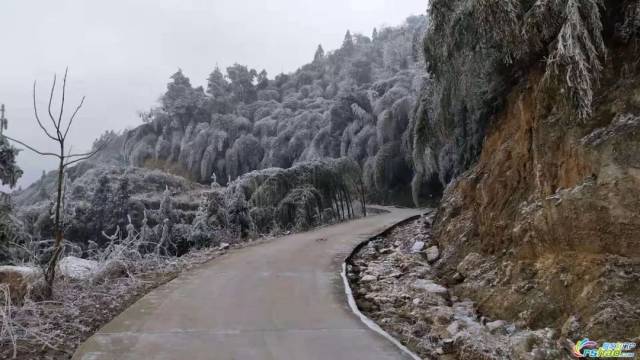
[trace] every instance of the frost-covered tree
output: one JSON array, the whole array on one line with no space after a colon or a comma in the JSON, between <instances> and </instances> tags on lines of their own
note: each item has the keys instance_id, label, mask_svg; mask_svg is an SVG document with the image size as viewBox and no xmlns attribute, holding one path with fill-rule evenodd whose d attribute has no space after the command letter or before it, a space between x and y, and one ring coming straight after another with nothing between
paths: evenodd
<instances>
[{"instance_id":1,"label":"frost-covered tree","mask_svg":"<svg viewBox=\"0 0 640 360\"><path fill-rule=\"evenodd\" d=\"M176 215L174 211L173 201L171 192L167 186L163 193L162 202L161 200L159 211L159 218L163 221L168 220L169 224L173 224L176 219Z\"/></svg>"},{"instance_id":2,"label":"frost-covered tree","mask_svg":"<svg viewBox=\"0 0 640 360\"><path fill-rule=\"evenodd\" d=\"M366 59L360 59L355 61L351 64L350 75L356 82L359 85L370 83L372 80L372 65L370 61Z\"/></svg>"},{"instance_id":3,"label":"frost-covered tree","mask_svg":"<svg viewBox=\"0 0 640 360\"><path fill-rule=\"evenodd\" d=\"M95 190L91 199L91 203L89 213L89 219L91 222L91 226L93 238L98 244L107 241L101 236L102 231L107 231L106 227L108 224L108 219L110 212L109 204L111 203L111 192L110 181L108 177L103 175L98 180L97 188Z\"/></svg>"},{"instance_id":4,"label":"frost-covered tree","mask_svg":"<svg viewBox=\"0 0 640 360\"><path fill-rule=\"evenodd\" d=\"M112 200L113 202L112 207L112 215L116 225L123 229L127 226L128 220L130 213L130 203L129 205L130 197L130 190L129 179L124 175L119 181Z\"/></svg>"},{"instance_id":5,"label":"frost-covered tree","mask_svg":"<svg viewBox=\"0 0 640 360\"><path fill-rule=\"evenodd\" d=\"M41 177L38 183L38 196L39 200L47 200L50 196L47 189L46 184L46 173L43 169Z\"/></svg>"},{"instance_id":6,"label":"frost-covered tree","mask_svg":"<svg viewBox=\"0 0 640 360\"><path fill-rule=\"evenodd\" d=\"M227 174L233 179L252 170L257 169L264 155L264 150L257 139L252 135L242 135L236 140L231 148L227 152L226 158L227 170Z\"/></svg>"},{"instance_id":7,"label":"frost-covered tree","mask_svg":"<svg viewBox=\"0 0 640 360\"><path fill-rule=\"evenodd\" d=\"M214 98L222 98L226 96L228 92L228 87L229 85L224 75L220 69L217 66L214 71L210 74L208 78L207 93Z\"/></svg>"},{"instance_id":8,"label":"frost-covered tree","mask_svg":"<svg viewBox=\"0 0 640 360\"><path fill-rule=\"evenodd\" d=\"M248 237L254 230L254 225L250 213L250 208L243 193L236 192L229 195L226 206L228 210L229 220L229 224L235 233L242 238Z\"/></svg>"},{"instance_id":9,"label":"frost-covered tree","mask_svg":"<svg viewBox=\"0 0 640 360\"><path fill-rule=\"evenodd\" d=\"M5 263L9 258L9 243L15 240L18 235L19 229L11 214L12 210L12 206L10 197L4 193L0 193L0 264ZM14 188L23 171L16 165L16 158L19 151L10 145L5 137L0 137L0 181L2 184ZM2 115L4 116L4 104L2 107L3 111ZM6 129L6 125L2 125L5 129Z\"/></svg>"},{"instance_id":10,"label":"frost-covered tree","mask_svg":"<svg viewBox=\"0 0 640 360\"><path fill-rule=\"evenodd\" d=\"M255 70L239 64L235 64L232 66L227 68L227 78L229 79L230 83L229 87L234 100L240 102L251 103L257 100L257 93L254 85L254 81L258 74Z\"/></svg>"},{"instance_id":11,"label":"frost-covered tree","mask_svg":"<svg viewBox=\"0 0 640 360\"><path fill-rule=\"evenodd\" d=\"M323 60L325 56L325 52L322 46L323 45L318 45L317 49L315 53L313 62L317 64L319 63Z\"/></svg>"},{"instance_id":12,"label":"frost-covered tree","mask_svg":"<svg viewBox=\"0 0 640 360\"><path fill-rule=\"evenodd\" d=\"M341 49L344 55L348 56L352 55L355 49L355 47L353 39L351 32L347 30Z\"/></svg>"},{"instance_id":13,"label":"frost-covered tree","mask_svg":"<svg viewBox=\"0 0 640 360\"><path fill-rule=\"evenodd\" d=\"M257 83L256 88L258 90L264 90L268 88L269 86L269 80L267 71L264 69L259 73L258 74L256 79Z\"/></svg>"},{"instance_id":14,"label":"frost-covered tree","mask_svg":"<svg viewBox=\"0 0 640 360\"><path fill-rule=\"evenodd\" d=\"M565 20L561 27L547 59L547 65L546 82L556 82L561 78L560 86L564 87L570 96L570 103L576 110L577 119L582 120L591 115L594 88L596 87L602 67L601 59L606 53L603 37L603 28L600 11L600 2L596 0L567 0L562 10Z\"/></svg>"},{"instance_id":15,"label":"frost-covered tree","mask_svg":"<svg viewBox=\"0 0 640 360\"><path fill-rule=\"evenodd\" d=\"M0 180L2 185L6 185L12 188L14 187L21 176L23 172L17 165L15 160L19 152L19 150L9 144L5 137L0 137Z\"/></svg>"},{"instance_id":16,"label":"frost-covered tree","mask_svg":"<svg viewBox=\"0 0 640 360\"><path fill-rule=\"evenodd\" d=\"M375 42L363 35L347 33L342 48L327 53L319 46L312 62L289 74L280 74L273 80L268 80L266 72L259 73L245 66L237 64L227 69L226 77L216 68L209 77L207 92L194 115L183 116L165 109L153 110L153 120L125 135L125 157L132 165L159 168L209 185L211 174L215 172L221 185L248 172L262 168L277 167L287 168L304 161L345 156L353 157L361 167L386 144L410 138L408 124L413 115L411 110L416 103L424 71L422 60L414 55L415 49L420 47L422 36L426 27L426 17L415 17L400 27L379 29ZM167 98L180 98L194 91L184 74L177 74L170 85ZM379 142L375 135L376 122L385 111L384 121ZM402 185L408 195L410 186L408 181Z\"/></svg>"},{"instance_id":17,"label":"frost-covered tree","mask_svg":"<svg viewBox=\"0 0 640 360\"><path fill-rule=\"evenodd\" d=\"M203 196L190 229L189 238L190 247L200 248L208 245L211 243L213 236L213 229L209 223L208 204L207 197Z\"/></svg>"},{"instance_id":18,"label":"frost-covered tree","mask_svg":"<svg viewBox=\"0 0 640 360\"><path fill-rule=\"evenodd\" d=\"M171 81L167 86L167 90L162 99L163 108L169 115L177 117L181 121L188 121L192 119L197 119L204 116L203 111L205 100L205 95L202 87L194 88L192 87L189 79L183 74L182 70L179 70L171 76Z\"/></svg>"}]
</instances>

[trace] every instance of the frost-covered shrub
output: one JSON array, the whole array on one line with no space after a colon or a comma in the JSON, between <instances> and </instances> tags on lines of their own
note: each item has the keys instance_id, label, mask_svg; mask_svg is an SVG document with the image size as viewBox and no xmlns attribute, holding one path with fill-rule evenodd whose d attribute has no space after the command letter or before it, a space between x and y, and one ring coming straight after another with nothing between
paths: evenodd
<instances>
[{"instance_id":1,"label":"frost-covered shrub","mask_svg":"<svg viewBox=\"0 0 640 360\"><path fill-rule=\"evenodd\" d=\"M228 199L235 199L239 196L244 199L248 199L248 205L251 209L251 217L256 219L255 223L259 230L269 221L261 209L276 210L277 215L275 219L279 228L307 228L322 221L321 215L326 208L334 209L340 218L354 217L353 203L362 199L361 176L360 165L349 159L344 158L336 160L315 161L298 164L288 169L273 168L252 172L244 175L232 183L226 190Z\"/></svg>"},{"instance_id":2,"label":"frost-covered shrub","mask_svg":"<svg viewBox=\"0 0 640 360\"><path fill-rule=\"evenodd\" d=\"M210 227L214 229L222 229L226 228L229 224L229 219L228 214L226 209L226 205L224 197L221 193L213 191L207 194L205 201L207 205L207 222Z\"/></svg>"},{"instance_id":3,"label":"frost-covered shrub","mask_svg":"<svg viewBox=\"0 0 640 360\"><path fill-rule=\"evenodd\" d=\"M290 191L284 199L278 204L277 211L279 224L282 228L286 228L292 225L299 230L306 230L320 223L322 211L322 198L319 192L312 187L306 186L307 187L296 188Z\"/></svg>"},{"instance_id":4,"label":"frost-covered shrub","mask_svg":"<svg viewBox=\"0 0 640 360\"><path fill-rule=\"evenodd\" d=\"M250 216L255 226L257 231L264 234L268 233L274 229L275 225L275 217L276 209L272 207L253 207L250 211Z\"/></svg>"},{"instance_id":5,"label":"frost-covered shrub","mask_svg":"<svg viewBox=\"0 0 640 360\"><path fill-rule=\"evenodd\" d=\"M255 229L250 213L250 209L243 193L230 193L226 201L226 206L229 217L229 225L231 230L243 238L248 237Z\"/></svg>"}]
</instances>

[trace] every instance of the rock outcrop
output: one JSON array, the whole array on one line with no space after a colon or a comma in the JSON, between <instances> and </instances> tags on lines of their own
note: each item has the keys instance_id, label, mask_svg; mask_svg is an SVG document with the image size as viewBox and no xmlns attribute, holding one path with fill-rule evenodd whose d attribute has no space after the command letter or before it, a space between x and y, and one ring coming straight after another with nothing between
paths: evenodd
<instances>
[{"instance_id":1,"label":"rock outcrop","mask_svg":"<svg viewBox=\"0 0 640 360\"><path fill-rule=\"evenodd\" d=\"M434 135L416 132L416 160L422 185L436 177L448 185L434 224L434 237L440 249L440 258L433 267L437 281L449 285L453 295L477 302L480 315L512 322L520 328L554 328L556 338L574 341L586 336L596 340L614 339L633 341L640 333L640 211L640 77L637 17L637 1L563 1L521 1L478 2L460 1L433 1L434 21L426 51L433 53L436 97L424 93L420 130L436 130ZM481 54L491 55L477 72L465 59L445 68L444 58L469 57L482 62ZM480 95L460 101L459 78L468 79ZM496 30L484 27L490 18L502 18ZM439 50L433 46L454 38L454 43ZM498 61L496 55L519 59L513 63ZM524 49L509 37L514 28ZM437 136L455 133L453 142ZM498 79L485 79L486 73Z\"/></svg>"},{"instance_id":2,"label":"rock outcrop","mask_svg":"<svg viewBox=\"0 0 640 360\"><path fill-rule=\"evenodd\" d=\"M466 280L456 288L459 295L482 300L481 311L496 317L517 320L523 325L533 327L552 326L559 330L571 316L579 319L581 333L596 338L610 337L625 338L640 331L640 317L637 300L640 295L640 254L638 243L640 236L640 175L638 171L640 136L640 80L631 78L601 88L591 121L569 128L553 120L553 115L537 110L543 100L527 86L520 87L511 94L505 111L499 115L487 138L478 164L453 183L447 191L435 225L435 236L445 249L441 272L443 278L451 279L457 270ZM540 78L533 74L528 84L534 85Z\"/></svg>"},{"instance_id":3,"label":"rock outcrop","mask_svg":"<svg viewBox=\"0 0 640 360\"><path fill-rule=\"evenodd\" d=\"M58 265L58 273L64 278L72 280L87 280L94 276L98 272L99 264L97 261L84 259L71 256L69 256L59 260Z\"/></svg>"}]
</instances>

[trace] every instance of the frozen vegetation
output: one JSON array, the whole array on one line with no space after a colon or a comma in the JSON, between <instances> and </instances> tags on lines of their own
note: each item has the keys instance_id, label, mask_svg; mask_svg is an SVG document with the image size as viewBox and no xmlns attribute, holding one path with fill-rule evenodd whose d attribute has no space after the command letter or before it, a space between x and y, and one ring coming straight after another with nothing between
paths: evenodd
<instances>
[{"instance_id":1,"label":"frozen vegetation","mask_svg":"<svg viewBox=\"0 0 640 360\"><path fill-rule=\"evenodd\" d=\"M640 7L639 0L431 0L428 17L411 17L400 27L375 30L371 36L347 33L341 48L326 53L320 45L311 62L292 73L274 76L237 64L223 70L215 68L204 87L198 87L180 70L173 74L158 105L141 114L142 125L123 133L107 132L93 146L103 149L94 160L67 169L64 178L65 269L91 269L90 283L124 272L130 280L152 261L161 268L195 252L224 249L264 234L296 231L364 215L367 203L439 206L426 225L413 225L363 248L348 270L363 309L426 358L493 359L555 359L567 341L589 333L599 340L611 335L638 341L638 239L640 234L637 148L640 125L639 65ZM57 174L53 171L25 190L3 197L0 211L0 263L41 265L50 255L54 227L52 216ZM0 181L11 186L21 174L15 163L17 151L4 141L0 145ZM18 267L13 274L22 293L27 293L34 274ZM1 336L12 335L10 326L3 324Z\"/></svg>"},{"instance_id":2,"label":"frozen vegetation","mask_svg":"<svg viewBox=\"0 0 640 360\"><path fill-rule=\"evenodd\" d=\"M415 104L424 77L424 63L420 50L420 42L426 29L426 17L411 17L400 27L375 30L371 37L348 32L340 49L327 53L319 46L312 62L289 74L281 74L272 79L267 74L236 64L223 71L216 68L209 77L206 88L192 86L190 81L180 70L173 75L158 106L141 115L143 125L120 134L108 132L95 142L94 148L104 148L95 159L67 169L64 178L64 217L65 239L85 253L91 248L102 248L110 242L108 236L128 237L128 225L144 229L145 236L158 244L145 250L180 256L193 248L216 245L228 236L235 239L281 230L304 229L326 223L362 215L365 202L411 204L410 185L413 174L410 157L406 156ZM14 193L15 215L21 220L19 235L46 248L53 236L52 208L55 202L56 172L51 172L25 190Z\"/></svg>"},{"instance_id":3,"label":"frozen vegetation","mask_svg":"<svg viewBox=\"0 0 640 360\"><path fill-rule=\"evenodd\" d=\"M411 141L415 103L424 80L425 67L420 46L427 25L425 16L409 18L403 26L375 30L371 36L347 33L341 48L327 53L319 46L311 62L294 72L270 78L267 73L236 64L223 71L217 68L208 77L206 88L192 86L190 79L180 70L173 74L158 105L140 115L142 125L120 133L108 131L94 142L93 151L100 151L90 160L47 173L30 187L3 196L0 212L0 266L0 274L3 322L0 326L2 355L69 357L69 349L147 290L169 279L191 263L205 261L227 250L265 235L300 231L365 215L367 202L411 204L410 184L413 174L408 148ZM18 151L3 138L0 146L1 182L13 186L22 173L14 164ZM57 247L60 230L63 235L62 248ZM59 257L59 262L52 273L52 262ZM97 304L105 306L104 310L90 309ZM56 216L59 201L60 217Z\"/></svg>"}]
</instances>

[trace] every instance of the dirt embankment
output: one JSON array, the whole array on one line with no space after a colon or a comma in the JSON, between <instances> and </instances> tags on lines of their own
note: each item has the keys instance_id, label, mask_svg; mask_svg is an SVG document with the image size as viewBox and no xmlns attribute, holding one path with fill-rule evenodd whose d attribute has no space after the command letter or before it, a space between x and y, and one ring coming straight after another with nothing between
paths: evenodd
<instances>
[{"instance_id":1,"label":"dirt embankment","mask_svg":"<svg viewBox=\"0 0 640 360\"><path fill-rule=\"evenodd\" d=\"M507 319L530 328L553 327L559 340L588 337L605 341L638 341L640 329L640 188L640 77L637 71L632 76L620 77L621 67L611 66L597 95L594 116L584 123L564 124L552 114L553 99L545 99L535 89L540 76L533 74L526 85L514 90L508 100L506 110L498 116L485 144L478 164L449 187L435 221L434 237L443 248L443 259L437 268L438 279L453 286L454 294L478 301L481 312L489 316ZM460 267L473 269L460 279Z\"/></svg>"}]
</instances>

